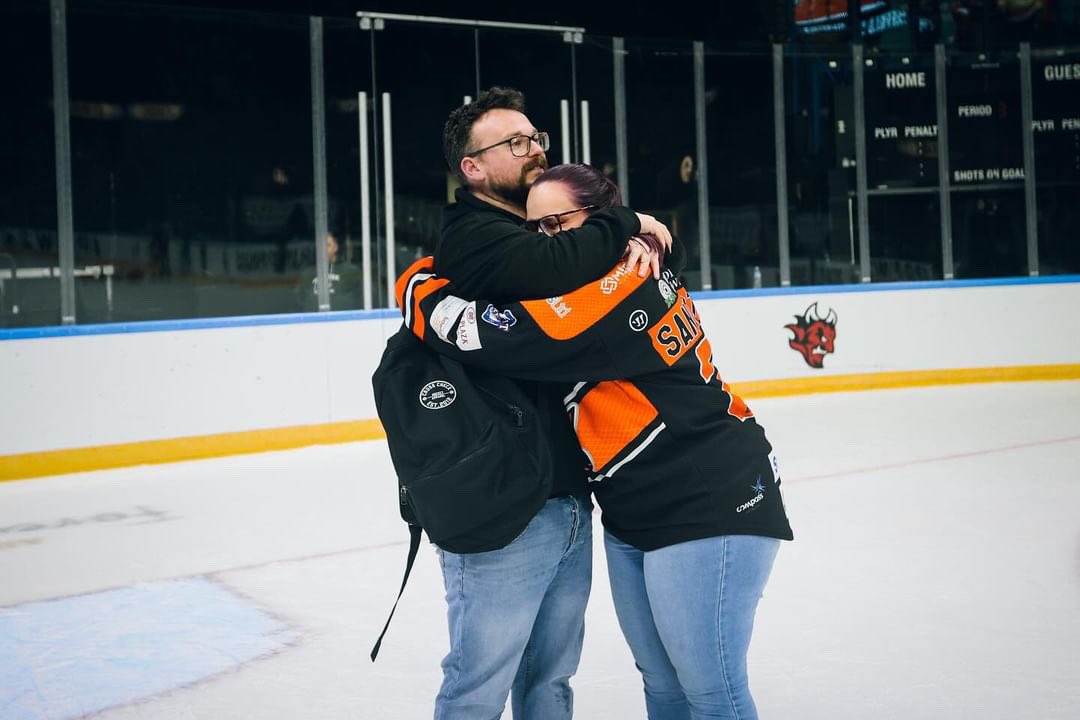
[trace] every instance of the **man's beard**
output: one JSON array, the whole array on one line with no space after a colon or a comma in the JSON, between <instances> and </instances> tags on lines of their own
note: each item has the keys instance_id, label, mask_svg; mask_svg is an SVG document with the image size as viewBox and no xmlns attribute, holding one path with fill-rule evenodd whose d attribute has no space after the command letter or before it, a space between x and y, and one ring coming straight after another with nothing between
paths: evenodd
<instances>
[{"instance_id":1,"label":"man's beard","mask_svg":"<svg viewBox=\"0 0 1080 720\"><path fill-rule=\"evenodd\" d=\"M528 179L528 174L536 168L548 169L548 164L545 157L539 156L523 166L518 177L510 182L491 182L490 187L490 192L494 196L518 207L525 207L527 196L532 183Z\"/></svg>"}]
</instances>

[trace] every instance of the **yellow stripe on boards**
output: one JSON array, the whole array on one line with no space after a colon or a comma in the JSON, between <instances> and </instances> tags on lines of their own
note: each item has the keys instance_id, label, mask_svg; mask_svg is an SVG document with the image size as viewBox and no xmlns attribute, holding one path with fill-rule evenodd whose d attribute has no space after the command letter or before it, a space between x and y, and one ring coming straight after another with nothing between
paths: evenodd
<instances>
[{"instance_id":1,"label":"yellow stripe on boards","mask_svg":"<svg viewBox=\"0 0 1080 720\"><path fill-rule=\"evenodd\" d=\"M378 419L352 421L239 432L0 456L0 482L5 481L150 464L156 464L298 448L307 446L381 439L386 436ZM1080 364L1051 365L910 371L821 376L731 383L733 388L743 398L754 399L834 392L845 392L975 383L1080 380Z\"/></svg>"},{"instance_id":2,"label":"yellow stripe on boards","mask_svg":"<svg viewBox=\"0 0 1080 720\"><path fill-rule=\"evenodd\" d=\"M733 382L732 387L742 398L763 398L834 392L844 392L977 383L1069 380L1080 379L1080 364L1049 365L908 371L837 375L757 381Z\"/></svg>"},{"instance_id":3,"label":"yellow stripe on boards","mask_svg":"<svg viewBox=\"0 0 1080 720\"><path fill-rule=\"evenodd\" d=\"M289 449L321 444L330 444L378 439L386 436L378 419L332 423L247 431L79 448L0 456L0 481L21 479L149 464L156 464Z\"/></svg>"}]
</instances>

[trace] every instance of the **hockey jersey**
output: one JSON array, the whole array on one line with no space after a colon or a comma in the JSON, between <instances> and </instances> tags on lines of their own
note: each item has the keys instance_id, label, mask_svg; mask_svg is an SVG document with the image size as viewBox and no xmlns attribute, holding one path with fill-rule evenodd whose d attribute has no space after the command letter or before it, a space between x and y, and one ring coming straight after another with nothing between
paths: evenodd
<instances>
[{"instance_id":1,"label":"hockey jersey","mask_svg":"<svg viewBox=\"0 0 1080 720\"><path fill-rule=\"evenodd\" d=\"M431 348L465 363L509 376L567 383L564 405L590 466L590 486L601 509L603 526L618 539L646 551L701 538L733 534L760 535L790 540L793 536L782 499L780 469L772 447L749 407L720 377L695 304L675 273L663 267L660 280L627 271L621 262L609 274L566 295L540 300L501 304L458 297L449 281L434 274L431 258L420 258L398 280L395 293L407 327Z\"/></svg>"}]
</instances>

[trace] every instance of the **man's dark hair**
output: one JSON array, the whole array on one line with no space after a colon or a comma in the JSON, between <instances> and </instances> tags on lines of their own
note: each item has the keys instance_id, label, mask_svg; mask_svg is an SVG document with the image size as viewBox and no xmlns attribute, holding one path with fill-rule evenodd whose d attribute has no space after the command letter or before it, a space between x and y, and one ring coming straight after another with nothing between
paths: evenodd
<instances>
[{"instance_id":1,"label":"man's dark hair","mask_svg":"<svg viewBox=\"0 0 1080 720\"><path fill-rule=\"evenodd\" d=\"M507 109L525 113L525 99L523 93L515 89L496 86L480 93L477 99L454 110L449 116L444 126L443 137L443 151L448 166L456 175L463 186L468 184L460 168L461 159L470 151L471 130L474 124L487 112L494 109Z\"/></svg>"}]
</instances>

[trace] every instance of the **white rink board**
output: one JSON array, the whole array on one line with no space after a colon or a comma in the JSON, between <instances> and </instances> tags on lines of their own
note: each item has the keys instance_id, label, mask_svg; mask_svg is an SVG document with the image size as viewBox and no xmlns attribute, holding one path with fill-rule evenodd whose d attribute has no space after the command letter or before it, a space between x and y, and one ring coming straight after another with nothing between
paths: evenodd
<instances>
[{"instance_id":1,"label":"white rink board","mask_svg":"<svg viewBox=\"0 0 1080 720\"><path fill-rule=\"evenodd\" d=\"M399 325L397 318L338 312L333 321L282 322L218 328L96 334L0 340L0 372L4 412L0 413L0 455L375 418L370 379L386 341ZM705 294L696 301L723 377L730 382L896 371L1080 363L1080 282L895 289L880 285L822 292L801 289L781 294ZM831 309L837 314L835 352L825 358L823 368L813 369L787 344L793 333L783 327L814 304L823 318Z\"/></svg>"},{"instance_id":2,"label":"white rink board","mask_svg":"<svg viewBox=\"0 0 1080 720\"><path fill-rule=\"evenodd\" d=\"M377 319L57 337L0 342L0 377L15 379L4 388L4 406L17 409L0 415L0 455L372 418L376 416L370 381L386 339L401 323Z\"/></svg>"},{"instance_id":3,"label":"white rink board","mask_svg":"<svg viewBox=\"0 0 1080 720\"><path fill-rule=\"evenodd\" d=\"M731 382L840 374L1080 363L1080 283L1034 285L1007 285L909 290L736 297L697 302L720 371ZM822 318L832 309L836 314L836 352L825 359L823 369L812 369L787 344L792 332L783 328L814 303Z\"/></svg>"}]
</instances>

